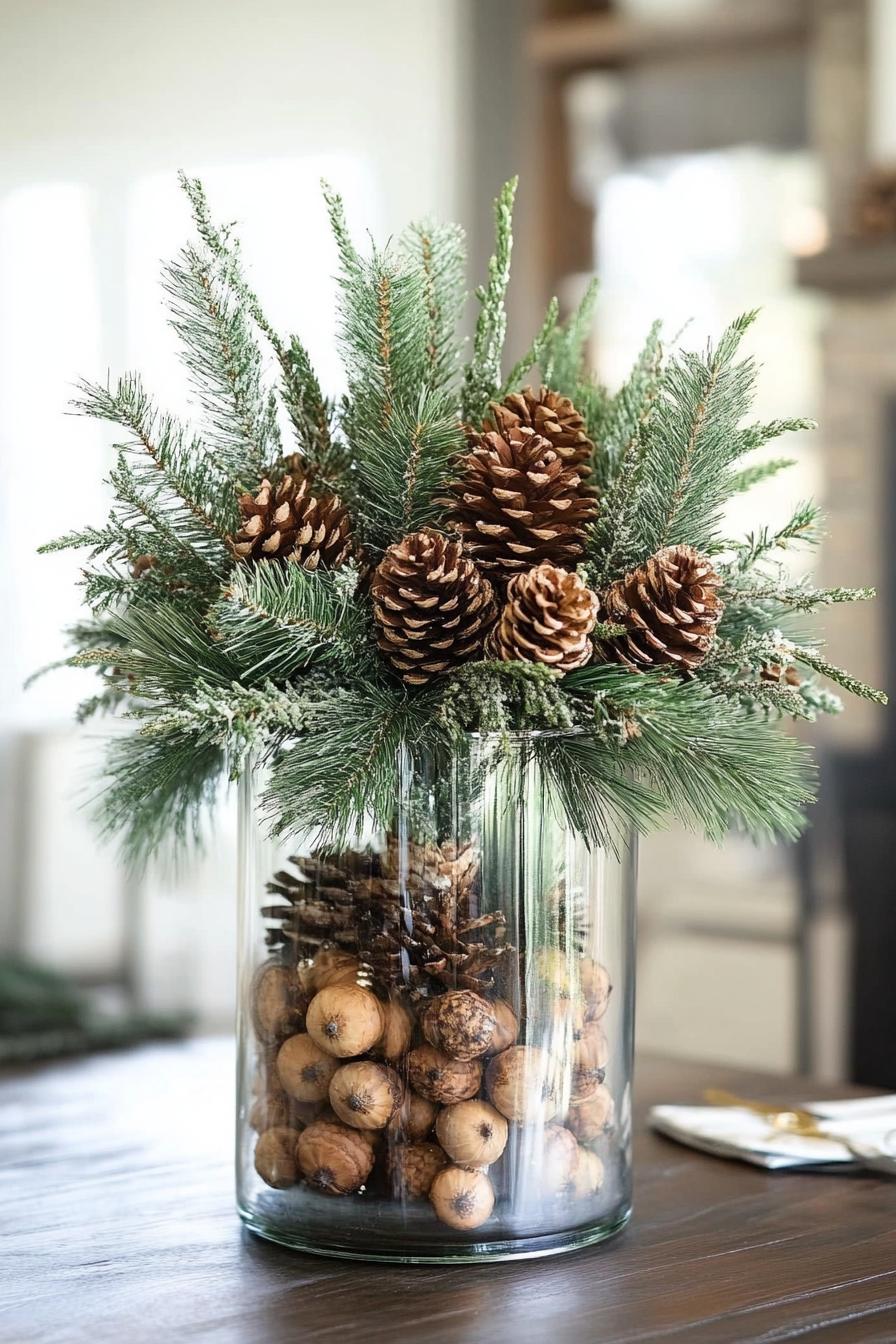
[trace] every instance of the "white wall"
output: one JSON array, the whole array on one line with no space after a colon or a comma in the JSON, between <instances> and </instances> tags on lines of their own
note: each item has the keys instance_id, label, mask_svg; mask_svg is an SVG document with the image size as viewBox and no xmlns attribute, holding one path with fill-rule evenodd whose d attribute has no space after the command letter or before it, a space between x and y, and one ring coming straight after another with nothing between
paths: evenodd
<instances>
[{"instance_id":1,"label":"white wall","mask_svg":"<svg viewBox=\"0 0 896 1344\"><path fill-rule=\"evenodd\" d=\"M41 912L33 908L42 886L57 892L53 923L60 919L59 893L72 883L57 855L85 852L76 747L70 738L53 738L51 769L43 756L32 770L18 734L64 724L90 678L60 672L24 695L20 683L33 667L61 652L60 627L77 616L77 558L34 556L37 542L103 515L102 471L109 460L109 434L64 414L74 379L140 365L160 399L180 409L185 394L156 285L158 265L187 236L188 220L173 179L178 167L205 177L218 215L240 220L246 258L274 322L301 331L331 386L338 377L333 341L333 256L316 181L323 172L345 193L353 219L383 237L421 213L463 218L468 210L465 174L467 0L252 0L4 0L0 10L0 601L5 653L0 662L0 940L25 926L27 945L41 949ZM180 894L214 889L224 928L230 928L232 897L229 845L217 847L219 879L196 878ZM226 935L214 954L223 972L202 972L202 1007L222 1009L229 999ZM21 783L32 774L55 798L45 809ZM83 920L91 881L79 881L76 917ZM73 846L58 833L67 824L83 835ZM29 919L20 914L24 891L32 905Z\"/></svg>"}]
</instances>

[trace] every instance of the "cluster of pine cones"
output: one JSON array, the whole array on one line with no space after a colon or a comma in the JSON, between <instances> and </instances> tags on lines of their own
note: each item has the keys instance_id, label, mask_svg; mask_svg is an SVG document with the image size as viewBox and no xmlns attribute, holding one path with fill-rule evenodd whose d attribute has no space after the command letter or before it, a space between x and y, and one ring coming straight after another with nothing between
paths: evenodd
<instances>
[{"instance_id":1,"label":"cluster of pine cones","mask_svg":"<svg viewBox=\"0 0 896 1344\"><path fill-rule=\"evenodd\" d=\"M424 527L389 547L369 579L379 648L390 666L410 686L420 686L467 660L479 658L540 663L565 673L592 661L618 661L636 671L666 664L686 673L706 658L722 611L718 577L707 558L688 545L668 546L598 594L590 590L576 570L600 504L588 479L594 446L572 401L553 390L528 388L492 405L481 430L467 429L468 447L443 500L446 532ZM242 526L230 544L239 560L285 559L309 569L338 566L355 551L347 509L337 495L316 492L296 459L276 485L265 479L257 493L241 497ZM598 621L623 627L624 633L604 638L591 638Z\"/></svg>"},{"instance_id":2,"label":"cluster of pine cones","mask_svg":"<svg viewBox=\"0 0 896 1344\"><path fill-rule=\"evenodd\" d=\"M480 875L476 847L400 840L393 834L379 850L317 851L309 855L295 856L267 883L268 901L262 909L268 947L292 965L307 962L327 948L358 967L357 982L386 994L398 984L419 998L450 988L494 991L504 958L514 951L507 939L506 917L502 911L484 911L480 906Z\"/></svg>"}]
</instances>

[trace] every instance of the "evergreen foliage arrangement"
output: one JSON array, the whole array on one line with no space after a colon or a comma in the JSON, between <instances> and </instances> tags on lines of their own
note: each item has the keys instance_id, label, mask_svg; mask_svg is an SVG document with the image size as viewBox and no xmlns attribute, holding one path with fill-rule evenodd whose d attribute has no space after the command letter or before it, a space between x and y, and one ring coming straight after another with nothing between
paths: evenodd
<instances>
[{"instance_id":1,"label":"evergreen foliage arrangement","mask_svg":"<svg viewBox=\"0 0 896 1344\"><path fill-rule=\"evenodd\" d=\"M106 828L123 834L128 857L140 861L165 842L196 839L222 777L235 777L257 753L272 764L265 807L275 829L311 831L330 844L345 841L367 818L387 827L395 809L398 754L450 753L465 734L546 730L530 740L574 825L599 844L619 821L644 829L674 815L718 840L734 825L756 836L796 836L813 791L809 751L779 723L840 710L825 681L882 703L885 697L827 662L818 642L794 634L792 616L873 595L870 589L820 589L785 578L780 553L818 539L819 512L801 503L785 526L729 541L721 532L727 499L790 464L780 459L755 464L749 455L780 434L809 427L805 420L747 422L756 369L737 349L755 314L739 318L704 353L665 352L655 326L627 382L613 395L592 378L584 362L595 289L565 323L554 301L527 353L505 374L504 345L514 182L496 200L497 239L469 350L458 335L464 302L464 236L453 226L413 224L394 246L359 253L347 228L341 198L324 188L339 258L340 332L348 392L337 404L325 397L300 337L275 332L248 282L234 234L213 222L200 182L183 178L198 237L165 272L165 285L199 413L195 431L159 410L135 373L110 386L83 383L75 406L119 430L110 517L42 548L83 548L86 616L72 631L70 665L96 667L101 685L79 717L111 710L134 719L134 732L113 738L100 806Z\"/></svg>"}]
</instances>

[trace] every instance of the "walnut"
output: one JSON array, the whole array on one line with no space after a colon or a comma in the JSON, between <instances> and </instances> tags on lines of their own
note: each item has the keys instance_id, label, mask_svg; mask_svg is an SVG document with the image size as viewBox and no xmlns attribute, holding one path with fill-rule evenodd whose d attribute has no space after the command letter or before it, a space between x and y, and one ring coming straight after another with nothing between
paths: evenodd
<instances>
[{"instance_id":1,"label":"walnut","mask_svg":"<svg viewBox=\"0 0 896 1344\"><path fill-rule=\"evenodd\" d=\"M256 1143L254 1159L256 1172L267 1184L276 1189L284 1189L295 1184L298 1176L296 1154L296 1146L300 1135L298 1130L285 1126L276 1126L268 1129L261 1133Z\"/></svg>"},{"instance_id":2,"label":"walnut","mask_svg":"<svg viewBox=\"0 0 896 1344\"><path fill-rule=\"evenodd\" d=\"M544 1130L542 1151L538 1165L538 1169L544 1194L555 1195L572 1189L579 1156L581 1150L573 1134L563 1126L556 1124L547 1124Z\"/></svg>"},{"instance_id":3,"label":"walnut","mask_svg":"<svg viewBox=\"0 0 896 1344\"><path fill-rule=\"evenodd\" d=\"M493 1055L499 1053L516 1042L519 1029L519 1022L511 1006L506 1000L498 999L492 1002L491 1006L495 1019L495 1027L486 1054Z\"/></svg>"},{"instance_id":4,"label":"walnut","mask_svg":"<svg viewBox=\"0 0 896 1344\"><path fill-rule=\"evenodd\" d=\"M311 1001L306 1016L307 1031L318 1045L330 1055L345 1058L361 1055L371 1048L383 1034L384 1020L382 1005L371 991L353 984L330 986L319 991Z\"/></svg>"},{"instance_id":5,"label":"walnut","mask_svg":"<svg viewBox=\"0 0 896 1344\"><path fill-rule=\"evenodd\" d=\"M448 990L431 1001L421 1017L421 1027L424 1035L429 1042L455 1059L466 1061L483 1056L488 1050L495 1030L496 1020L490 1003L471 989Z\"/></svg>"},{"instance_id":6,"label":"walnut","mask_svg":"<svg viewBox=\"0 0 896 1344\"><path fill-rule=\"evenodd\" d=\"M303 995L296 972L276 961L268 961L260 966L255 973L251 990L252 1018L254 1029L259 1040L272 1043L302 1029L307 998Z\"/></svg>"},{"instance_id":7,"label":"walnut","mask_svg":"<svg viewBox=\"0 0 896 1344\"><path fill-rule=\"evenodd\" d=\"M320 948L316 954L309 969L309 976L312 992L316 993L325 988L341 985L356 984L361 962L358 957L335 948Z\"/></svg>"},{"instance_id":8,"label":"walnut","mask_svg":"<svg viewBox=\"0 0 896 1344\"><path fill-rule=\"evenodd\" d=\"M590 1143L611 1131L615 1120L615 1104L612 1096L605 1084L600 1082L588 1098L571 1106L566 1121L568 1127L582 1144Z\"/></svg>"},{"instance_id":9,"label":"walnut","mask_svg":"<svg viewBox=\"0 0 896 1344\"><path fill-rule=\"evenodd\" d=\"M508 1136L508 1121L488 1102L477 1100L468 1100L446 1107L439 1113L436 1123L436 1135L445 1152L458 1164L475 1166L486 1166L497 1160L504 1150Z\"/></svg>"},{"instance_id":10,"label":"walnut","mask_svg":"<svg viewBox=\"0 0 896 1344\"><path fill-rule=\"evenodd\" d=\"M377 1130L386 1126L403 1099L403 1085L398 1075L392 1068L370 1061L358 1061L341 1066L331 1079L329 1091L330 1104L340 1120L354 1128L362 1130Z\"/></svg>"},{"instance_id":11,"label":"walnut","mask_svg":"<svg viewBox=\"0 0 896 1344\"><path fill-rule=\"evenodd\" d=\"M322 1050L306 1032L288 1038L283 1044L277 1056L277 1071L284 1090L291 1097L300 1103L321 1102L327 1099L331 1079L339 1066L338 1061Z\"/></svg>"},{"instance_id":12,"label":"walnut","mask_svg":"<svg viewBox=\"0 0 896 1344\"><path fill-rule=\"evenodd\" d=\"M599 1192L603 1184L604 1178L604 1165L599 1156L589 1149L580 1146L578 1153L577 1163L573 1174L572 1191L576 1198L590 1198Z\"/></svg>"},{"instance_id":13,"label":"walnut","mask_svg":"<svg viewBox=\"0 0 896 1344\"><path fill-rule=\"evenodd\" d=\"M586 1016L589 1021L595 1021L602 1017L607 1009L612 988L609 973L605 967L590 957L584 957L581 963L580 976L580 984L586 1000Z\"/></svg>"},{"instance_id":14,"label":"walnut","mask_svg":"<svg viewBox=\"0 0 896 1344\"><path fill-rule=\"evenodd\" d=\"M356 1130L336 1122L325 1120L317 1120L307 1127L300 1135L296 1144L296 1156L300 1172L312 1187L326 1193L335 1194L347 1194L359 1189L365 1182L373 1166L374 1156L371 1146Z\"/></svg>"},{"instance_id":15,"label":"walnut","mask_svg":"<svg viewBox=\"0 0 896 1344\"><path fill-rule=\"evenodd\" d=\"M548 1052L537 1046L516 1045L509 1048L493 1058L489 1064L486 1073L487 1090L493 1104L506 1118L521 1124L550 1120L555 1114L559 1105L556 1081L556 1063Z\"/></svg>"},{"instance_id":16,"label":"walnut","mask_svg":"<svg viewBox=\"0 0 896 1344\"><path fill-rule=\"evenodd\" d=\"M435 1103L408 1089L401 1105L394 1114L389 1124L389 1135L398 1138L411 1141L425 1138L431 1130L439 1109Z\"/></svg>"},{"instance_id":17,"label":"walnut","mask_svg":"<svg viewBox=\"0 0 896 1344\"><path fill-rule=\"evenodd\" d=\"M376 1054L391 1062L399 1060L409 1050L414 1026L413 1016L405 1003L397 996L393 996L389 1001L381 1005L385 1024L382 1035L375 1047Z\"/></svg>"},{"instance_id":18,"label":"walnut","mask_svg":"<svg viewBox=\"0 0 896 1344\"><path fill-rule=\"evenodd\" d=\"M591 1097L603 1081L605 1074L605 1068L609 1058L609 1044L606 1034L597 1022L586 1025L577 1037L574 1044L573 1071L571 1086L571 1101L578 1103Z\"/></svg>"},{"instance_id":19,"label":"walnut","mask_svg":"<svg viewBox=\"0 0 896 1344\"><path fill-rule=\"evenodd\" d=\"M489 1218L493 1210L495 1198L493 1187L487 1175L475 1168L456 1165L445 1167L435 1175L430 1188L429 1197L439 1219L450 1227L460 1230L470 1230L479 1226Z\"/></svg>"},{"instance_id":20,"label":"walnut","mask_svg":"<svg viewBox=\"0 0 896 1344\"><path fill-rule=\"evenodd\" d=\"M290 1099L284 1091L277 1091L255 1097L249 1112L249 1123L252 1129L259 1133L269 1129L290 1126Z\"/></svg>"},{"instance_id":21,"label":"walnut","mask_svg":"<svg viewBox=\"0 0 896 1344\"><path fill-rule=\"evenodd\" d=\"M433 1046L426 1043L412 1050L407 1057L408 1079L414 1090L427 1099L442 1104L449 1104L474 1097L479 1088L483 1069L478 1061L462 1061L453 1059Z\"/></svg>"},{"instance_id":22,"label":"walnut","mask_svg":"<svg viewBox=\"0 0 896 1344\"><path fill-rule=\"evenodd\" d=\"M390 1149L388 1169L394 1197L421 1198L428 1196L435 1175L448 1164L448 1158L438 1143L419 1141L394 1146Z\"/></svg>"}]
</instances>

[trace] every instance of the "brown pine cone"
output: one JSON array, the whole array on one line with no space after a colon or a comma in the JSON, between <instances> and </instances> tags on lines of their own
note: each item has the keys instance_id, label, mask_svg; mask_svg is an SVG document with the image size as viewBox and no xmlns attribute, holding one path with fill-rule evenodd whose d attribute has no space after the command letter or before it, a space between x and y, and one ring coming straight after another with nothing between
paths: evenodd
<instances>
[{"instance_id":1,"label":"brown pine cone","mask_svg":"<svg viewBox=\"0 0 896 1344\"><path fill-rule=\"evenodd\" d=\"M602 616L606 621L626 626L627 634L599 643L595 655L598 661L618 661L635 670L671 664L686 672L696 667L706 658L724 608L717 592L721 582L709 559L687 544L663 548L636 569L611 585L601 596Z\"/></svg>"},{"instance_id":2,"label":"brown pine cone","mask_svg":"<svg viewBox=\"0 0 896 1344\"><path fill-rule=\"evenodd\" d=\"M392 667L410 685L419 685L480 653L485 637L498 615L491 584L464 554L462 544L428 528L410 535L388 548L371 581L370 589L378 628L378 646Z\"/></svg>"},{"instance_id":3,"label":"brown pine cone","mask_svg":"<svg viewBox=\"0 0 896 1344\"><path fill-rule=\"evenodd\" d=\"M508 585L507 600L498 623L487 643L487 655L505 661L522 661L546 664L565 672L586 664L593 654L589 636L596 622L598 611L598 599L577 574L544 563L529 571L515 576Z\"/></svg>"},{"instance_id":4,"label":"brown pine cone","mask_svg":"<svg viewBox=\"0 0 896 1344\"><path fill-rule=\"evenodd\" d=\"M238 501L243 524L229 543L233 554L240 560L287 559L310 571L322 566L335 569L348 558L352 549L351 526L347 510L338 496L324 492L315 493L310 478L302 472L297 463L289 462L290 471L281 478L275 488L267 478L263 480L257 494L244 493Z\"/></svg>"},{"instance_id":5,"label":"brown pine cone","mask_svg":"<svg viewBox=\"0 0 896 1344\"><path fill-rule=\"evenodd\" d=\"M495 430L469 436L470 451L460 460L461 477L449 487L448 519L462 535L467 552L495 582L506 582L514 574L547 560L558 564L575 562L583 551L587 527L596 513L595 493L583 484L578 468L569 464L547 439L526 426L510 427L501 433Z\"/></svg>"},{"instance_id":6,"label":"brown pine cone","mask_svg":"<svg viewBox=\"0 0 896 1344\"><path fill-rule=\"evenodd\" d=\"M495 429L502 435L526 425L547 440L558 455L567 465L574 466L582 477L590 475L590 462L594 449L594 444L585 431L585 422L569 398L542 385L537 392L527 386L520 392L509 395L500 403L491 403L485 429Z\"/></svg>"}]
</instances>

